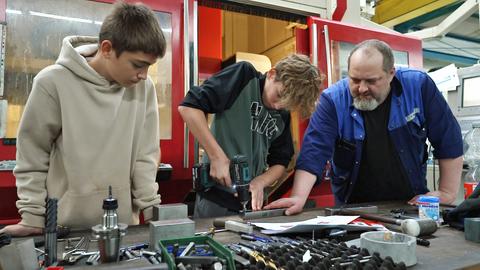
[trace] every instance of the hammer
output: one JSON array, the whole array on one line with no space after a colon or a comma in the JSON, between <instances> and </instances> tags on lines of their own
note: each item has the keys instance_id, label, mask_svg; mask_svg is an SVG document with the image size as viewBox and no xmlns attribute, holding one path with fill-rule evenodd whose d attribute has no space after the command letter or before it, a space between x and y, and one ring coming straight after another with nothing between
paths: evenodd
<instances>
[{"instance_id":1,"label":"hammer","mask_svg":"<svg viewBox=\"0 0 480 270\"><path fill-rule=\"evenodd\" d=\"M331 214L352 215L357 215L362 218L396 225L400 225L402 232L409 235L416 237L421 236L425 236L433 234L438 228L437 224L434 220L430 219L397 219L374 214L368 214L363 212L347 209L341 208L339 209L331 210Z\"/></svg>"}]
</instances>

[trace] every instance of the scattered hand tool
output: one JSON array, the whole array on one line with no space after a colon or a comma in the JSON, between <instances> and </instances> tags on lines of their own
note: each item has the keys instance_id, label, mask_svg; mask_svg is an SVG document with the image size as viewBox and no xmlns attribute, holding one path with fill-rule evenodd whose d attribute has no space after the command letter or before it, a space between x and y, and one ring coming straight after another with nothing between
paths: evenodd
<instances>
[{"instance_id":1,"label":"scattered hand tool","mask_svg":"<svg viewBox=\"0 0 480 270\"><path fill-rule=\"evenodd\" d=\"M211 227L208 231L200 232L196 232L195 235L212 236L212 237L216 234L214 233L229 231L226 229L215 229L215 227Z\"/></svg>"},{"instance_id":2,"label":"scattered hand tool","mask_svg":"<svg viewBox=\"0 0 480 270\"><path fill-rule=\"evenodd\" d=\"M45 228L45 265L48 266L54 265L57 261L57 204L58 200L53 198L48 198L46 203Z\"/></svg>"},{"instance_id":3,"label":"scattered hand tool","mask_svg":"<svg viewBox=\"0 0 480 270\"><path fill-rule=\"evenodd\" d=\"M434 220L430 219L397 219L389 217L373 214L369 214L359 211L352 210L348 209L338 209L332 214L354 215L359 216L362 218L392 224L400 225L403 233L413 236L424 236L433 234L437 230L438 226Z\"/></svg>"}]
</instances>

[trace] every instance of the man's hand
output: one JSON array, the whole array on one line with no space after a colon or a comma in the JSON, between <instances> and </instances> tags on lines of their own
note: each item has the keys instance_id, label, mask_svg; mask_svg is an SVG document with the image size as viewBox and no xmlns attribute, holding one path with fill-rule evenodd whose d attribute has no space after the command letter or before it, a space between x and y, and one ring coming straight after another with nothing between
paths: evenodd
<instances>
[{"instance_id":1,"label":"man's hand","mask_svg":"<svg viewBox=\"0 0 480 270\"><path fill-rule=\"evenodd\" d=\"M227 187L231 187L231 181L229 169L230 167L230 161L225 155L223 158L215 159L210 160L210 176L217 182L222 185Z\"/></svg>"},{"instance_id":2,"label":"man's hand","mask_svg":"<svg viewBox=\"0 0 480 270\"><path fill-rule=\"evenodd\" d=\"M417 205L417 201L419 197L419 196L423 196L421 195L417 195L415 196L407 202L409 205Z\"/></svg>"},{"instance_id":3,"label":"man's hand","mask_svg":"<svg viewBox=\"0 0 480 270\"><path fill-rule=\"evenodd\" d=\"M42 234L43 232L43 228L33 227L23 225L19 224L14 224L16 225L9 225L0 230L0 233L6 233L16 237L21 237L25 236Z\"/></svg>"},{"instance_id":4,"label":"man's hand","mask_svg":"<svg viewBox=\"0 0 480 270\"><path fill-rule=\"evenodd\" d=\"M317 177L313 174L307 171L301 170L296 170L295 175L293 188L292 190L292 194L290 198L283 198L275 201L271 203L264 207L264 209L287 208L285 212L286 215L290 215L298 213L302 211L309 194L315 182Z\"/></svg>"},{"instance_id":5,"label":"man's hand","mask_svg":"<svg viewBox=\"0 0 480 270\"><path fill-rule=\"evenodd\" d=\"M434 196L439 198L440 199L440 203L449 204L453 203L454 202L456 198L456 193L455 195L450 193L439 191L432 191L425 194L419 195L417 195L407 202L411 205L416 205L417 203L418 198L421 196Z\"/></svg>"},{"instance_id":6,"label":"man's hand","mask_svg":"<svg viewBox=\"0 0 480 270\"><path fill-rule=\"evenodd\" d=\"M285 215L291 215L299 213L303 210L303 207L305 203L305 200L301 198L297 197L291 197L289 198L283 198L275 201L265 206L264 209L269 210L267 209L286 208Z\"/></svg>"},{"instance_id":7,"label":"man's hand","mask_svg":"<svg viewBox=\"0 0 480 270\"><path fill-rule=\"evenodd\" d=\"M263 180L261 176L259 176L255 178L250 182L250 190L252 198L251 199L252 210L255 211L261 210L263 205L264 195L265 182L264 179Z\"/></svg>"}]
</instances>

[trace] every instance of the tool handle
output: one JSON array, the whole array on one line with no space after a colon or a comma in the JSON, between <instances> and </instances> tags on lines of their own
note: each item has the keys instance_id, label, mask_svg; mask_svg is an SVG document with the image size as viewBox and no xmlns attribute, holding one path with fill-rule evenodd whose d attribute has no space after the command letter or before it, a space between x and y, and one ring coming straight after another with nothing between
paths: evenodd
<instances>
[{"instance_id":1,"label":"tool handle","mask_svg":"<svg viewBox=\"0 0 480 270\"><path fill-rule=\"evenodd\" d=\"M216 228L225 228L225 225L226 219L220 218L215 218L213 221L213 226Z\"/></svg>"},{"instance_id":2,"label":"tool handle","mask_svg":"<svg viewBox=\"0 0 480 270\"><path fill-rule=\"evenodd\" d=\"M361 217L362 218L372 220L393 224L401 225L402 220L373 214L369 214L359 211L344 209L340 209L337 213L345 215L357 215Z\"/></svg>"}]
</instances>

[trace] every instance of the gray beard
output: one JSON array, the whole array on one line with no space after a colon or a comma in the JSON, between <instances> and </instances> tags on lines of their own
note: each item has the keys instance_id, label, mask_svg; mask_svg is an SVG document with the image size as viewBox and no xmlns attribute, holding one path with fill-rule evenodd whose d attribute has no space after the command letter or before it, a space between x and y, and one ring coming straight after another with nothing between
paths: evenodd
<instances>
[{"instance_id":1,"label":"gray beard","mask_svg":"<svg viewBox=\"0 0 480 270\"><path fill-rule=\"evenodd\" d=\"M361 99L357 97L355 97L353 102L353 106L358 110L363 111L372 111L377 108L380 104L376 99Z\"/></svg>"}]
</instances>

